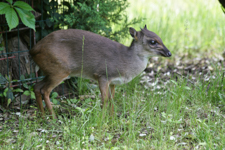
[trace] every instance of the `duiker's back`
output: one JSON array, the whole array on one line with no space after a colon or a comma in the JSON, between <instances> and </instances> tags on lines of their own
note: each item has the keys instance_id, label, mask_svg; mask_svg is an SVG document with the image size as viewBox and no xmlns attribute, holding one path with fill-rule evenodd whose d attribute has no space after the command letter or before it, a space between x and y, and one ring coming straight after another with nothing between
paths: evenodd
<instances>
[{"instance_id":1,"label":"duiker's back","mask_svg":"<svg viewBox=\"0 0 225 150\"><path fill-rule=\"evenodd\" d=\"M119 64L124 60L120 60L122 56L129 57L129 52L128 54L125 46L121 44L99 35L91 32L81 30L73 29L66 30L61 30L53 32L41 40L30 52L30 53L34 60L43 71L47 73L54 71L49 69L53 66L53 70L56 67L62 67L68 71L71 75L80 76L81 70L83 68L83 73L88 74L92 74L92 75L88 75L88 78L94 78L93 73L94 72L97 74L105 74L105 68L107 65L111 68L117 66L117 69L122 70L118 68L123 64ZM111 71L112 69L107 70ZM44 66L48 66L47 68Z\"/></svg>"}]
</instances>

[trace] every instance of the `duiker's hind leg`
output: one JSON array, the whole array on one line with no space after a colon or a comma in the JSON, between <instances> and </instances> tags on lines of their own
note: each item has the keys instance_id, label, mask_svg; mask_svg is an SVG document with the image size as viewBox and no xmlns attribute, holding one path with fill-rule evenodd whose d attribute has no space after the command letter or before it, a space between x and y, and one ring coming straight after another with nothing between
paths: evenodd
<instances>
[{"instance_id":1,"label":"duiker's hind leg","mask_svg":"<svg viewBox=\"0 0 225 150\"><path fill-rule=\"evenodd\" d=\"M42 116L44 116L44 110L42 101L42 97L41 88L44 86L45 82L45 81L47 77L46 76L43 80L35 84L34 89L34 91L36 99L37 104L39 109L40 109Z\"/></svg>"},{"instance_id":2,"label":"duiker's hind leg","mask_svg":"<svg viewBox=\"0 0 225 150\"><path fill-rule=\"evenodd\" d=\"M43 94L44 100L47 107L49 111L53 118L57 118L52 107L49 96L52 90L64 80L69 74L64 73L63 75L62 73L60 74L49 75L44 78L43 82L40 83L40 85L43 84L43 85L40 90L41 90L41 94ZM41 108L40 110L44 112L43 108L42 103L37 105L39 105L40 109ZM39 98L38 92L37 94L37 98ZM40 101L39 100L39 99L37 99L38 104Z\"/></svg>"}]
</instances>

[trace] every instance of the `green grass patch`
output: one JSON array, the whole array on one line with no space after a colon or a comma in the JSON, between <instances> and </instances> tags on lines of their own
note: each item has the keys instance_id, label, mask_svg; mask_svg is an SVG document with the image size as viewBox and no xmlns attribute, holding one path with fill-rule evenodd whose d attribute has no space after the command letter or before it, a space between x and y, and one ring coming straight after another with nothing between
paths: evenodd
<instances>
[{"instance_id":1,"label":"green grass patch","mask_svg":"<svg viewBox=\"0 0 225 150\"><path fill-rule=\"evenodd\" d=\"M222 149L225 144L225 134L224 97L225 99L224 90L225 80L223 80L223 73L218 70L211 75L212 79L206 82L201 82L201 78L194 84L190 83L186 78L180 79L178 81L174 78L161 88L156 90L151 90L154 88L145 88L140 83L141 77L137 77L129 84L117 87L114 101L115 107L115 115L111 116L108 110L101 110L100 105L100 98L97 91L95 100L85 99L82 106L71 108L71 103L77 104L77 101L73 101L66 107L70 108L69 113L58 114L58 120L44 120L40 118L32 117L27 117L27 114L21 114L20 116L14 115L1 126L0 139L1 149L184 149L188 149L192 148L199 149Z\"/></svg>"}]
</instances>

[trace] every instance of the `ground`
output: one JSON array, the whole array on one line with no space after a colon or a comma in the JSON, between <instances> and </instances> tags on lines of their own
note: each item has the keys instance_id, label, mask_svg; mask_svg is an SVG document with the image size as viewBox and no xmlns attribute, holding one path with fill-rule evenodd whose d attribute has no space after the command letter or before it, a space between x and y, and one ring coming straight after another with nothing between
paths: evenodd
<instances>
[{"instance_id":1,"label":"ground","mask_svg":"<svg viewBox=\"0 0 225 150\"><path fill-rule=\"evenodd\" d=\"M1 149L29 148L36 149L50 149L54 148L61 149L222 149L225 144L224 117L224 101L225 97L224 90L224 68L225 64L221 56L209 58L205 57L201 58L197 57L193 59L189 58L187 54L173 59L159 58L151 58L148 66L142 75L136 78L128 84L116 88L116 95L113 101L115 105L115 115L110 115L108 110L101 110L100 105L99 88L92 89L85 92L85 94L75 98L61 97L56 98L60 103L60 105L54 105L58 116L58 120L52 120L47 116L43 119L39 116L35 103L23 105L27 107L20 110L19 103L15 103L12 110L8 110L1 108L0 119L0 141Z\"/></svg>"}]
</instances>

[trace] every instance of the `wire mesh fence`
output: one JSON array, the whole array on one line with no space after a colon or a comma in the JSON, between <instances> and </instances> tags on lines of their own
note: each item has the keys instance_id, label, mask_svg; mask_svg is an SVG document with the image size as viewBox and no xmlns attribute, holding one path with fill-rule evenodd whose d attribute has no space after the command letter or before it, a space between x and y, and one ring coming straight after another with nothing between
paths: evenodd
<instances>
[{"instance_id":1,"label":"wire mesh fence","mask_svg":"<svg viewBox=\"0 0 225 150\"><path fill-rule=\"evenodd\" d=\"M63 3L65 4L71 1L57 0L22 0L29 4L35 11L31 12L34 14L36 22L35 25L36 32L22 24L21 20L19 21L19 25L15 28L10 31L4 15L0 15L0 105L7 105L11 102L19 101L21 107L22 100L34 99L33 86L38 80L42 80L44 76L33 61L29 54L29 50L40 40L47 35L55 30L65 28L62 23L60 25L55 23L56 20L63 17L65 12L69 8L61 4ZM61 85L60 94L64 95L64 85ZM0 0L0 2L7 2L4 0Z\"/></svg>"}]
</instances>

